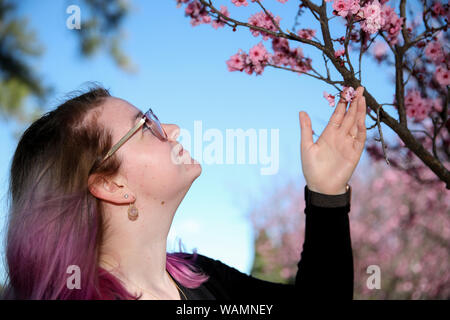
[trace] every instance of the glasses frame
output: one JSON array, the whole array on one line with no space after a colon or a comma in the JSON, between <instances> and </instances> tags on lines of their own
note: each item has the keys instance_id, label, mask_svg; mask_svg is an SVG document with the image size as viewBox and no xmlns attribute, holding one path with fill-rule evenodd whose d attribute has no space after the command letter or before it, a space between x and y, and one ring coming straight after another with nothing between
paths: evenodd
<instances>
[{"instance_id":1,"label":"glasses frame","mask_svg":"<svg viewBox=\"0 0 450 320\"><path fill-rule=\"evenodd\" d=\"M108 152L102 160L100 164L104 162L116 152L128 139L144 125L151 131L153 135L160 139L162 141L167 141L167 134L161 124L157 116L153 112L150 107L147 112L143 114L142 118L138 121L136 125L129 130ZM155 131L153 127L157 127Z\"/></svg>"}]
</instances>

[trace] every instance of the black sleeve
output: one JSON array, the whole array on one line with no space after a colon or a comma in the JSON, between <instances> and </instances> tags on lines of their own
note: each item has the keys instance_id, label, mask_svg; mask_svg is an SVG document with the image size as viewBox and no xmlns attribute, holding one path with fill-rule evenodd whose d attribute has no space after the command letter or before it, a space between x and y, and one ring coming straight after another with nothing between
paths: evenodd
<instances>
[{"instance_id":1,"label":"black sleeve","mask_svg":"<svg viewBox=\"0 0 450 320\"><path fill-rule=\"evenodd\" d=\"M350 201L351 187L342 195L326 195L312 192L305 185L305 237L294 285L275 283L259 279L241 272L217 260L212 259L199 254L197 260L201 268L210 275L209 288L220 299L280 299L285 300L303 298L326 298L331 297L341 299L353 299L353 261L348 214L350 210Z\"/></svg>"}]
</instances>

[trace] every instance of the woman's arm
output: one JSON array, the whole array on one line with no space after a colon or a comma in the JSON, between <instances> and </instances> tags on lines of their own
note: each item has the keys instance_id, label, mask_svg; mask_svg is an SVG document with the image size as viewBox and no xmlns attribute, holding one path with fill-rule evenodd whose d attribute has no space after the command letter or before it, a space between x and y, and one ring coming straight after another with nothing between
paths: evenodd
<instances>
[{"instance_id":1,"label":"woman's arm","mask_svg":"<svg viewBox=\"0 0 450 320\"><path fill-rule=\"evenodd\" d=\"M325 195L311 191L305 185L305 200L306 204L305 211L306 218L305 225L305 239L296 277L296 284L300 295L309 298L353 299L354 274L349 219L351 192L350 186L345 194L332 196Z\"/></svg>"},{"instance_id":2,"label":"woman's arm","mask_svg":"<svg viewBox=\"0 0 450 320\"><path fill-rule=\"evenodd\" d=\"M312 192L305 185L305 236L297 273L295 280L295 285L290 285L266 281L243 273L219 261L198 254L197 263L211 278L205 285L217 299L282 300L296 300L304 298L324 298L353 299L353 262L348 215L350 208L351 188L343 195L328 195Z\"/></svg>"}]
</instances>

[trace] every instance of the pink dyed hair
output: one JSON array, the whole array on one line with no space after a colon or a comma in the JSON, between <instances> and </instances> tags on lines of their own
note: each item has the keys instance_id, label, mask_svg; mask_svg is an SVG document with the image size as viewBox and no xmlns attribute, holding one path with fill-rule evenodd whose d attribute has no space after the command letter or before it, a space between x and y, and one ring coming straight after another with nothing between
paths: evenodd
<instances>
[{"instance_id":1,"label":"pink dyed hair","mask_svg":"<svg viewBox=\"0 0 450 320\"><path fill-rule=\"evenodd\" d=\"M88 92L78 94L37 120L23 133L15 152L10 170L8 234L6 244L7 282L4 292L4 298L9 299L135 299L140 298L128 292L118 279L107 271L99 267L98 261L104 228L101 203L88 190L87 182L89 174L98 173L106 176L115 174L121 165L119 159L113 156L100 166L100 161L112 145L111 133L97 123L95 115L105 98L110 97L109 91L95 84ZM209 278L195 266L196 251L192 254L180 252L166 254L166 269L180 284L188 288L197 288ZM69 289L66 283L69 276L66 269L71 265L77 265L81 272L81 289ZM94 114L93 118L86 117L91 110Z\"/></svg>"}]
</instances>

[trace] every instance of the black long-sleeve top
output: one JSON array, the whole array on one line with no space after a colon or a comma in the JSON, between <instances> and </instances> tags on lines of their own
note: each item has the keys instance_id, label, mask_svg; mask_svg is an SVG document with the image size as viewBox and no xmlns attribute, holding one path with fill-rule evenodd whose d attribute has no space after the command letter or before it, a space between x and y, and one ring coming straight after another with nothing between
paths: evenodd
<instances>
[{"instance_id":1,"label":"black long-sleeve top","mask_svg":"<svg viewBox=\"0 0 450 320\"><path fill-rule=\"evenodd\" d=\"M294 285L271 282L259 279L241 272L217 260L198 254L196 263L205 273L209 275L209 279L196 289L189 289L176 282L180 288L189 300L267 299L272 300L286 300L302 298L324 298L331 297L341 299L353 299L354 272L353 267L353 259L348 214L350 210L351 186L347 186L347 193L340 195L327 195L311 191L305 184L305 234L303 246ZM184 295L180 293L181 299L185 300Z\"/></svg>"}]
</instances>

